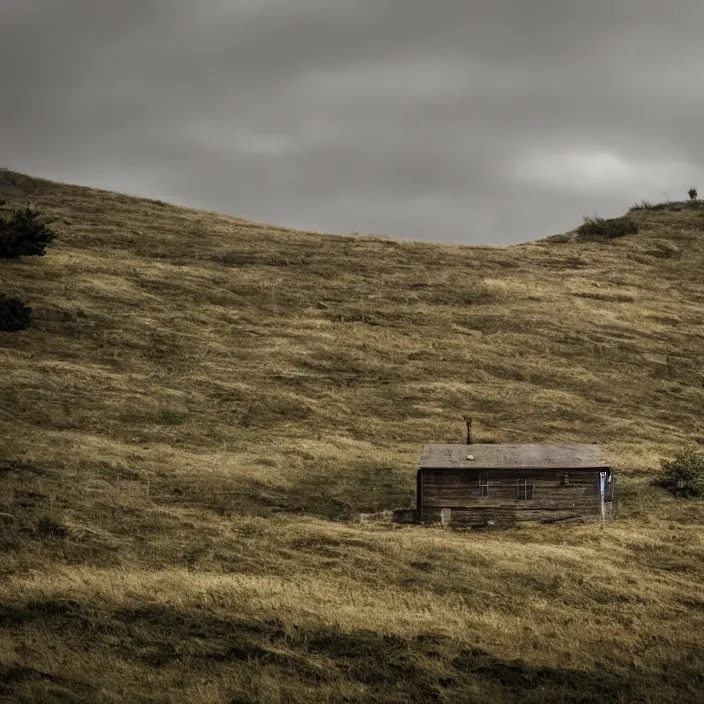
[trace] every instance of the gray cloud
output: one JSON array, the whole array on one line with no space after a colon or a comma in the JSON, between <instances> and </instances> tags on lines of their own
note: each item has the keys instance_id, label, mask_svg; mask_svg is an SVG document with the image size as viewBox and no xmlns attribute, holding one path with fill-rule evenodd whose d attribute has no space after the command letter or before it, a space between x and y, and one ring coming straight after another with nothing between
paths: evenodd
<instances>
[{"instance_id":1,"label":"gray cloud","mask_svg":"<svg viewBox=\"0 0 704 704\"><path fill-rule=\"evenodd\" d=\"M504 243L524 241L573 227L584 213L617 214L639 199L681 198L702 172L704 149L700 121L704 100L698 74L704 58L700 37L704 7L694 0L665 3L648 0L593 0L589 3L548 0L496 0L492 2L385 0L122 0L119 4L86 0L5 0L0 8L0 59L6 67L0 111L0 148L5 166L55 178L211 208L262 221L333 232L358 231L437 241Z\"/></svg>"}]
</instances>

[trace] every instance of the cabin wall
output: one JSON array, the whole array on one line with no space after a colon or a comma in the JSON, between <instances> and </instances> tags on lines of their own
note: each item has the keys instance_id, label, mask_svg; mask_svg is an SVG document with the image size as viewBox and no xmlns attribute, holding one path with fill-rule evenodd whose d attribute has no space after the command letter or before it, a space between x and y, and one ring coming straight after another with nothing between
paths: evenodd
<instances>
[{"instance_id":1,"label":"cabin wall","mask_svg":"<svg viewBox=\"0 0 704 704\"><path fill-rule=\"evenodd\" d=\"M602 498L599 492L599 469L537 469L515 470L472 468L474 469L424 469L419 474L419 509L424 519L435 520L440 517L442 509L451 509L444 512L447 521L450 515L452 524L465 523L469 525L506 525L518 520L567 520L571 518L602 515ZM523 478L532 479L532 497L527 499L518 498L517 481ZM485 488L480 486L480 476L484 478Z\"/></svg>"}]
</instances>

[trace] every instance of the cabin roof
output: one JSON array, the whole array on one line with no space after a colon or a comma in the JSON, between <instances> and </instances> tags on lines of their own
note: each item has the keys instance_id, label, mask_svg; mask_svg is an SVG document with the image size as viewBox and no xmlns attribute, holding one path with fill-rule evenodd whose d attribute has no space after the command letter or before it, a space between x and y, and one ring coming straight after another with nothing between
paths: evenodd
<instances>
[{"instance_id":1,"label":"cabin roof","mask_svg":"<svg viewBox=\"0 0 704 704\"><path fill-rule=\"evenodd\" d=\"M593 444L442 444L426 444L423 449L419 464L420 468L478 468L485 469L502 468L509 469L532 468L590 468L609 467L603 448Z\"/></svg>"}]
</instances>

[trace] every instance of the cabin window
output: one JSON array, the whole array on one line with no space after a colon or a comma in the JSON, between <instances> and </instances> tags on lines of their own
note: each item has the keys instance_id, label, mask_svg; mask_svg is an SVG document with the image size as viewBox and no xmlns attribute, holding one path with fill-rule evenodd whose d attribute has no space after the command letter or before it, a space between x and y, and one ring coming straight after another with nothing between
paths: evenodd
<instances>
[{"instance_id":1,"label":"cabin window","mask_svg":"<svg viewBox=\"0 0 704 704\"><path fill-rule=\"evenodd\" d=\"M517 479L517 499L522 500L531 500L533 497L533 479L530 477L521 477Z\"/></svg>"},{"instance_id":2,"label":"cabin window","mask_svg":"<svg viewBox=\"0 0 704 704\"><path fill-rule=\"evenodd\" d=\"M479 491L480 497L488 497L489 493L489 489L488 474L479 474Z\"/></svg>"}]
</instances>

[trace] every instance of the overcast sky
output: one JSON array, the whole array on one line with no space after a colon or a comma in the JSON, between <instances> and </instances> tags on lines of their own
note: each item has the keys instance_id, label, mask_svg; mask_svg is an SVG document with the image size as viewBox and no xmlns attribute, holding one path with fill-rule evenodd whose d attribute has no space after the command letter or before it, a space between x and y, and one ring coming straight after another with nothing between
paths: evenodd
<instances>
[{"instance_id":1,"label":"overcast sky","mask_svg":"<svg viewBox=\"0 0 704 704\"><path fill-rule=\"evenodd\" d=\"M162 199L280 225L338 233L356 232L441 242L503 244L525 241L574 228L584 215L618 216L637 200L684 199L689 186L704 185L704 2L695 0L197 0L0 0L0 166L58 180Z\"/></svg>"}]
</instances>

